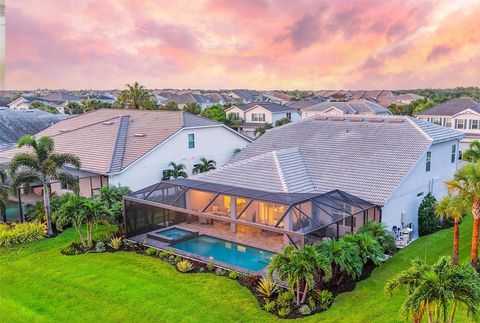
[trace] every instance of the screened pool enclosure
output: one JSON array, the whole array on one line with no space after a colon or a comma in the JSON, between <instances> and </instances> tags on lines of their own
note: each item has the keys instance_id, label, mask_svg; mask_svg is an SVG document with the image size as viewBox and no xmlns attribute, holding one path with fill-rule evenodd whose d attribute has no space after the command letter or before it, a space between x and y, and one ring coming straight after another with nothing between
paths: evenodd
<instances>
[{"instance_id":1,"label":"screened pool enclosure","mask_svg":"<svg viewBox=\"0 0 480 323\"><path fill-rule=\"evenodd\" d=\"M326 237L337 238L349 232L355 232L368 221L381 221L381 213L379 207L362 199L338 190L321 194L313 193L275 193L180 178L155 184L124 197L124 213L127 238L170 226L184 224L201 226L210 226L220 223L228 226L230 233L236 233L240 226L244 232L267 234L277 238L283 237L283 244L291 243L298 247Z\"/></svg>"}]
</instances>

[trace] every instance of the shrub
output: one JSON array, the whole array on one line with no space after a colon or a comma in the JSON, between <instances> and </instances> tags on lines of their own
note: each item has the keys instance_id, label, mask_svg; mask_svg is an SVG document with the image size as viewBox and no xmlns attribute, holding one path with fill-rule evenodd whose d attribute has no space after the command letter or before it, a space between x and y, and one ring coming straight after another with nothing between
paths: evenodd
<instances>
[{"instance_id":1,"label":"shrub","mask_svg":"<svg viewBox=\"0 0 480 323\"><path fill-rule=\"evenodd\" d=\"M265 297L270 298L276 291L278 287L272 279L268 277L261 279L258 284L257 291L262 295Z\"/></svg>"},{"instance_id":2,"label":"shrub","mask_svg":"<svg viewBox=\"0 0 480 323\"><path fill-rule=\"evenodd\" d=\"M286 291L278 295L277 300L276 300L279 307L284 307L282 308L289 307L290 307L294 299L294 294L290 291Z\"/></svg>"},{"instance_id":3,"label":"shrub","mask_svg":"<svg viewBox=\"0 0 480 323\"><path fill-rule=\"evenodd\" d=\"M312 311L311 310L309 306L305 304L303 305L299 308L299 313L303 315L307 315L311 314Z\"/></svg>"},{"instance_id":4,"label":"shrub","mask_svg":"<svg viewBox=\"0 0 480 323\"><path fill-rule=\"evenodd\" d=\"M152 247L148 248L147 248L145 252L148 256L155 256L157 254L157 250L154 248L150 248Z\"/></svg>"},{"instance_id":5,"label":"shrub","mask_svg":"<svg viewBox=\"0 0 480 323\"><path fill-rule=\"evenodd\" d=\"M61 254L66 255L75 255L79 254L79 251L71 245L68 245L61 250Z\"/></svg>"},{"instance_id":6,"label":"shrub","mask_svg":"<svg viewBox=\"0 0 480 323\"><path fill-rule=\"evenodd\" d=\"M123 243L123 240L119 237L112 237L109 242L108 245L109 246L113 249L116 250L120 249Z\"/></svg>"},{"instance_id":7,"label":"shrub","mask_svg":"<svg viewBox=\"0 0 480 323\"><path fill-rule=\"evenodd\" d=\"M181 257L177 255L177 256L174 257L174 262L177 263L181 261L183 259Z\"/></svg>"},{"instance_id":8,"label":"shrub","mask_svg":"<svg viewBox=\"0 0 480 323\"><path fill-rule=\"evenodd\" d=\"M263 307L264 310L270 313L273 312L276 306L276 305L275 301L266 301Z\"/></svg>"},{"instance_id":9,"label":"shrub","mask_svg":"<svg viewBox=\"0 0 480 323\"><path fill-rule=\"evenodd\" d=\"M383 252L389 254L394 253L396 249L394 237L385 226L384 224L378 223L371 221L366 224L361 228L359 229L358 233L367 233L371 235L378 242L382 248Z\"/></svg>"},{"instance_id":10,"label":"shrub","mask_svg":"<svg viewBox=\"0 0 480 323\"><path fill-rule=\"evenodd\" d=\"M171 254L167 251L160 251L160 253L158 254L160 258L163 258L164 259L169 257L170 255Z\"/></svg>"},{"instance_id":11,"label":"shrub","mask_svg":"<svg viewBox=\"0 0 480 323\"><path fill-rule=\"evenodd\" d=\"M308 304L311 310L314 311L316 308L316 303L314 298L312 297L311 296L308 300Z\"/></svg>"},{"instance_id":12,"label":"shrub","mask_svg":"<svg viewBox=\"0 0 480 323\"><path fill-rule=\"evenodd\" d=\"M219 276L224 276L226 273L226 271L220 268L216 268L215 270L215 274Z\"/></svg>"},{"instance_id":13,"label":"shrub","mask_svg":"<svg viewBox=\"0 0 480 323\"><path fill-rule=\"evenodd\" d=\"M211 262L207 264L207 268L209 271L213 271L214 269L214 264Z\"/></svg>"},{"instance_id":14,"label":"shrub","mask_svg":"<svg viewBox=\"0 0 480 323\"><path fill-rule=\"evenodd\" d=\"M383 250L380 245L370 234L366 233L352 233L344 236L340 239L349 243L355 244L358 248L360 258L365 265L369 259L375 264L378 265L380 262L380 260L383 256Z\"/></svg>"},{"instance_id":15,"label":"shrub","mask_svg":"<svg viewBox=\"0 0 480 323\"><path fill-rule=\"evenodd\" d=\"M185 273L189 272L189 271L193 270L194 267L192 263L188 260L184 259L185 260L180 260L176 265L177 268L180 272Z\"/></svg>"},{"instance_id":16,"label":"shrub","mask_svg":"<svg viewBox=\"0 0 480 323\"><path fill-rule=\"evenodd\" d=\"M111 232L103 232L101 233L95 234L93 240L98 242L102 242L106 244L111 240L112 234Z\"/></svg>"},{"instance_id":17,"label":"shrub","mask_svg":"<svg viewBox=\"0 0 480 323\"><path fill-rule=\"evenodd\" d=\"M0 246L8 246L21 243L34 241L38 240L43 239L46 232L46 228L44 224L35 222L28 222L12 225L4 224L0 224Z\"/></svg>"},{"instance_id":18,"label":"shrub","mask_svg":"<svg viewBox=\"0 0 480 323\"><path fill-rule=\"evenodd\" d=\"M418 221L419 229L418 227L419 236L427 235L432 233L438 230L439 226L439 219L435 215L435 210L436 200L434 196L429 192L423 199L419 207L418 212Z\"/></svg>"},{"instance_id":19,"label":"shrub","mask_svg":"<svg viewBox=\"0 0 480 323\"><path fill-rule=\"evenodd\" d=\"M291 311L291 309L286 307L285 307L278 309L278 315L281 317L285 317L289 315Z\"/></svg>"},{"instance_id":20,"label":"shrub","mask_svg":"<svg viewBox=\"0 0 480 323\"><path fill-rule=\"evenodd\" d=\"M100 241L101 242L97 242L95 246L95 252L100 253L101 253L106 251L106 247L105 243Z\"/></svg>"},{"instance_id":21,"label":"shrub","mask_svg":"<svg viewBox=\"0 0 480 323\"><path fill-rule=\"evenodd\" d=\"M333 297L332 293L327 290L322 290L318 295L317 300L320 307L325 310L326 309L333 303Z\"/></svg>"},{"instance_id":22,"label":"shrub","mask_svg":"<svg viewBox=\"0 0 480 323\"><path fill-rule=\"evenodd\" d=\"M229 278L235 280L236 280L240 277L239 273L238 273L234 271L230 271L228 275Z\"/></svg>"}]
</instances>

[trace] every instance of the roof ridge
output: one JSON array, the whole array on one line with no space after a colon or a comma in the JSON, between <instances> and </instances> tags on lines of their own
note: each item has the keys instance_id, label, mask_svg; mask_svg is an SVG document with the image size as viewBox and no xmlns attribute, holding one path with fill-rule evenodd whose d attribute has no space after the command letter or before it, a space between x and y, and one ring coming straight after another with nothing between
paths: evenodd
<instances>
[{"instance_id":1,"label":"roof ridge","mask_svg":"<svg viewBox=\"0 0 480 323\"><path fill-rule=\"evenodd\" d=\"M272 151L272 153L274 161L279 177L281 184L285 192L289 192L288 186L286 182L285 176L282 170L279 159L278 158L277 151Z\"/></svg>"},{"instance_id":2,"label":"roof ridge","mask_svg":"<svg viewBox=\"0 0 480 323\"><path fill-rule=\"evenodd\" d=\"M422 135L432 142L433 142L433 138L426 133L411 117L407 117L406 119L408 120L410 124L414 126ZM419 120L418 118L417 120Z\"/></svg>"}]
</instances>

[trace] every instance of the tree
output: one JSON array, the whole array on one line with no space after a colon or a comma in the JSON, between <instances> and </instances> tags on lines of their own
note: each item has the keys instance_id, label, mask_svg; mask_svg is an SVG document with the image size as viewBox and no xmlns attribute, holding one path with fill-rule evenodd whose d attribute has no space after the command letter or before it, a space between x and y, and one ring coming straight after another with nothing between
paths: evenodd
<instances>
[{"instance_id":1,"label":"tree","mask_svg":"<svg viewBox=\"0 0 480 323\"><path fill-rule=\"evenodd\" d=\"M341 237L344 242L355 244L359 250L359 254L363 264L366 264L369 260L376 265L380 265L380 260L383 256L383 250L380 245L370 234L366 233L351 233Z\"/></svg>"},{"instance_id":2,"label":"tree","mask_svg":"<svg viewBox=\"0 0 480 323\"><path fill-rule=\"evenodd\" d=\"M453 248L453 252L452 261L454 265L458 265L459 251L459 224L460 220L464 217L467 207L465 200L456 195L451 195L445 196L436 206L435 213L438 217L443 218L448 218L454 220L454 229Z\"/></svg>"},{"instance_id":3,"label":"tree","mask_svg":"<svg viewBox=\"0 0 480 323\"><path fill-rule=\"evenodd\" d=\"M447 187L450 193L454 194L458 194L459 198L463 199L466 205L470 207L474 219L473 224L471 252L471 263L478 269L478 249L480 225L480 163L473 163L465 165L456 171L453 179L446 182Z\"/></svg>"},{"instance_id":4,"label":"tree","mask_svg":"<svg viewBox=\"0 0 480 323\"><path fill-rule=\"evenodd\" d=\"M466 160L472 162L476 162L476 163L480 162L480 141L475 141L471 142L468 149L463 153L462 158L464 160Z\"/></svg>"},{"instance_id":5,"label":"tree","mask_svg":"<svg viewBox=\"0 0 480 323\"><path fill-rule=\"evenodd\" d=\"M42 102L38 101L35 101L31 103L29 107L31 109L36 109L40 110L53 114L59 114L58 110L55 108L51 106L46 105Z\"/></svg>"},{"instance_id":6,"label":"tree","mask_svg":"<svg viewBox=\"0 0 480 323\"><path fill-rule=\"evenodd\" d=\"M176 111L180 111L179 106L178 108L178 103L174 101L169 101L159 107L159 110Z\"/></svg>"},{"instance_id":7,"label":"tree","mask_svg":"<svg viewBox=\"0 0 480 323\"><path fill-rule=\"evenodd\" d=\"M82 101L82 105L83 113L85 113L99 109L108 109L112 108L112 104L108 102L103 102L99 100L91 99L93 100L84 100Z\"/></svg>"},{"instance_id":8,"label":"tree","mask_svg":"<svg viewBox=\"0 0 480 323\"><path fill-rule=\"evenodd\" d=\"M0 215L4 223L7 222L6 212L7 204L9 200L9 190L5 183L7 178L7 175L4 169L0 168Z\"/></svg>"},{"instance_id":9,"label":"tree","mask_svg":"<svg viewBox=\"0 0 480 323\"><path fill-rule=\"evenodd\" d=\"M341 239L339 240L328 240L320 242L316 247L319 253L325 256L332 265L332 273L333 277L337 278L337 283L341 282L340 276L342 268L346 274L355 279L361 275L363 268L362 260L359 255L358 247L354 244Z\"/></svg>"},{"instance_id":10,"label":"tree","mask_svg":"<svg viewBox=\"0 0 480 323\"><path fill-rule=\"evenodd\" d=\"M371 220L358 230L358 233L367 233L373 237L380 245L384 253L394 253L396 249L395 240L391 233L384 224L375 222Z\"/></svg>"},{"instance_id":11,"label":"tree","mask_svg":"<svg viewBox=\"0 0 480 323\"><path fill-rule=\"evenodd\" d=\"M185 170L186 166L182 163L178 163L178 164L172 161L172 162L168 163L171 168L166 171L163 180L169 180L169 179L182 177L183 178L187 178L188 176Z\"/></svg>"},{"instance_id":12,"label":"tree","mask_svg":"<svg viewBox=\"0 0 480 323\"><path fill-rule=\"evenodd\" d=\"M406 298L401 307L400 312L404 320L411 316L414 322L421 322L424 315L426 314L428 318L428 322L445 322L448 320L453 323L458 304L462 304L466 307L467 311L474 319L478 319L480 307L480 277L473 267L467 264L459 266L452 265L450 257L442 257L434 265L427 265L425 261L417 260L413 260L410 268L397 274L387 282L384 290L386 294L391 294L393 291L402 287L406 287L408 293Z\"/></svg>"},{"instance_id":13,"label":"tree","mask_svg":"<svg viewBox=\"0 0 480 323\"><path fill-rule=\"evenodd\" d=\"M126 87L128 88L122 91L118 94L118 103L122 108L135 109L146 109L152 106L153 98L152 94L141 85L137 81L133 85L127 84Z\"/></svg>"},{"instance_id":14,"label":"tree","mask_svg":"<svg viewBox=\"0 0 480 323\"><path fill-rule=\"evenodd\" d=\"M423 199L420 205L418 210L418 214L419 236L428 235L438 230L439 224L438 218L435 215L435 210L436 200L434 196L429 192Z\"/></svg>"},{"instance_id":15,"label":"tree","mask_svg":"<svg viewBox=\"0 0 480 323\"><path fill-rule=\"evenodd\" d=\"M191 102L193 103L189 103L184 106L183 111L186 112L197 115L201 113L201 108L197 103Z\"/></svg>"},{"instance_id":16,"label":"tree","mask_svg":"<svg viewBox=\"0 0 480 323\"><path fill-rule=\"evenodd\" d=\"M84 219L86 226L87 245L90 249L93 245L93 232L94 232L99 220L106 212L105 208L105 204L100 200L89 198L84 201L83 206Z\"/></svg>"},{"instance_id":17,"label":"tree","mask_svg":"<svg viewBox=\"0 0 480 323\"><path fill-rule=\"evenodd\" d=\"M65 202L56 212L57 221L56 225L60 228L67 225L71 224L74 228L78 234L82 245L87 248L87 243L84 237L82 226L84 222L85 218L85 211L83 206L85 198L75 194L65 194Z\"/></svg>"},{"instance_id":18,"label":"tree","mask_svg":"<svg viewBox=\"0 0 480 323\"><path fill-rule=\"evenodd\" d=\"M122 214L123 206L123 196L128 195L132 192L128 187L122 186L109 185L101 188L100 191L100 200L104 203L107 210L108 210L107 214L112 222L116 223L120 232L124 232L123 223L123 212Z\"/></svg>"},{"instance_id":19,"label":"tree","mask_svg":"<svg viewBox=\"0 0 480 323\"><path fill-rule=\"evenodd\" d=\"M66 165L71 165L78 169L80 168L80 161L78 157L72 154L64 153L56 153L54 150L54 142L52 138L44 136L37 140L32 135L24 135L18 141L18 148L31 147L31 152L19 152L13 157L9 167L13 182L12 186L14 190L24 184L28 184L37 181L43 184L43 195L46 217L48 235L52 237L53 233L51 220L50 197L50 183L60 181L74 185L78 185L77 179L68 173L63 171L62 167Z\"/></svg>"},{"instance_id":20,"label":"tree","mask_svg":"<svg viewBox=\"0 0 480 323\"><path fill-rule=\"evenodd\" d=\"M291 120L286 117L284 117L280 119L275 122L275 125L276 127L281 126L287 124L291 122Z\"/></svg>"},{"instance_id":21,"label":"tree","mask_svg":"<svg viewBox=\"0 0 480 323\"><path fill-rule=\"evenodd\" d=\"M264 123L262 126L256 129L255 128L254 134L257 138L258 137L262 135L269 129L273 128L273 125L270 123Z\"/></svg>"},{"instance_id":22,"label":"tree","mask_svg":"<svg viewBox=\"0 0 480 323\"><path fill-rule=\"evenodd\" d=\"M213 160L209 160L204 157L201 157L200 159L200 163L194 165L193 172L195 174L207 172L211 170L217 169L216 168L216 162Z\"/></svg>"},{"instance_id":23,"label":"tree","mask_svg":"<svg viewBox=\"0 0 480 323\"><path fill-rule=\"evenodd\" d=\"M82 114L83 113L83 109L81 105L79 103L75 102L69 102L66 107L65 110L66 113L72 115L78 114Z\"/></svg>"},{"instance_id":24,"label":"tree","mask_svg":"<svg viewBox=\"0 0 480 323\"><path fill-rule=\"evenodd\" d=\"M225 123L226 119L226 114L223 107L220 105L212 105L201 112L201 116L214 120L218 122Z\"/></svg>"}]
</instances>

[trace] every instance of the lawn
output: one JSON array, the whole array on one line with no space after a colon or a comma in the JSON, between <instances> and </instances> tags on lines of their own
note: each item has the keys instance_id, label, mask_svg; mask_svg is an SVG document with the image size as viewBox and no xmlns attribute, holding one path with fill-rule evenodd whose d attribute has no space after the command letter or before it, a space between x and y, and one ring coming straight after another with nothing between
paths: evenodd
<instances>
[{"instance_id":1,"label":"lawn","mask_svg":"<svg viewBox=\"0 0 480 323\"><path fill-rule=\"evenodd\" d=\"M264 322L277 321L276 317L261 310L248 290L230 279L209 274L180 274L170 265L153 258L126 252L64 256L60 254L59 249L77 237L73 230L68 230L57 237L10 248L0 248L0 322L50 322L54 321L89 322L131 322ZM390 297L383 294L384 282L395 273L408 267L410 260L416 257L425 257L432 262L442 255L451 254L452 228L420 239L375 270L370 278L359 283L354 291L340 295L329 311L297 321L316 322L320 321L341 322L401 322L398 312L403 296L400 292ZM470 216L461 226L461 258L466 261L469 255L472 220ZM459 311L457 321L466 321L464 310Z\"/></svg>"}]
</instances>

